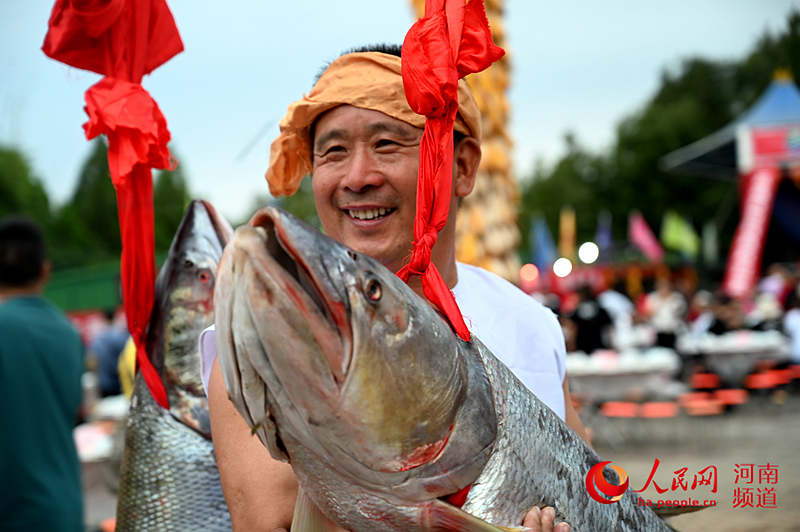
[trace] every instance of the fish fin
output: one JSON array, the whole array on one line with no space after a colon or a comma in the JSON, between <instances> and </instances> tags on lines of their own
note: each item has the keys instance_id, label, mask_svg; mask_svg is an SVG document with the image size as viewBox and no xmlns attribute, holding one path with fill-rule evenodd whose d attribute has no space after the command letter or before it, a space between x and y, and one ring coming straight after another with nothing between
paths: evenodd
<instances>
[{"instance_id":1,"label":"fish fin","mask_svg":"<svg viewBox=\"0 0 800 532\"><path fill-rule=\"evenodd\" d=\"M711 506L699 505L688 505L686 506L660 507L662 508L651 507L652 510L662 519L684 514L696 512L710 507Z\"/></svg>"},{"instance_id":2,"label":"fish fin","mask_svg":"<svg viewBox=\"0 0 800 532\"><path fill-rule=\"evenodd\" d=\"M438 500L434 500L431 504L427 506L423 520L425 528L433 532L495 532L527 530L523 528L504 528L493 525L445 502Z\"/></svg>"},{"instance_id":3,"label":"fish fin","mask_svg":"<svg viewBox=\"0 0 800 532\"><path fill-rule=\"evenodd\" d=\"M290 530L294 531L311 532L331 532L339 529L336 525L325 516L304 492L302 487L298 487L298 491Z\"/></svg>"}]
</instances>

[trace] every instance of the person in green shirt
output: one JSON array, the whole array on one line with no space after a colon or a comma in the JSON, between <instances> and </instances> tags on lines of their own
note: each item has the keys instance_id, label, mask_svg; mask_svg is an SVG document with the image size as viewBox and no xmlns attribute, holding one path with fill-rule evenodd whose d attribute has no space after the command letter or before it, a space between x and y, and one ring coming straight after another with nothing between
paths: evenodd
<instances>
[{"instance_id":1,"label":"person in green shirt","mask_svg":"<svg viewBox=\"0 0 800 532\"><path fill-rule=\"evenodd\" d=\"M10 216L0 220L0 404L2 408L0 415L0 529L7 531L84 531L80 466L73 435L73 429L82 398L81 378L84 361L84 347L78 334L61 312L41 297L50 269L41 232L35 223L24 217Z\"/></svg>"}]
</instances>

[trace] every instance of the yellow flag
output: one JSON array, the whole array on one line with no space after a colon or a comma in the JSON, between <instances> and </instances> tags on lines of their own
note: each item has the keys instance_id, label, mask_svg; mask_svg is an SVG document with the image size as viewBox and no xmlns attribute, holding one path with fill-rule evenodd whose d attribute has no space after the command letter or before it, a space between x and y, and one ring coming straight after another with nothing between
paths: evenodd
<instances>
[{"instance_id":1,"label":"yellow flag","mask_svg":"<svg viewBox=\"0 0 800 532\"><path fill-rule=\"evenodd\" d=\"M665 247L679 252L683 255L692 259L696 258L698 254L700 245L700 240L692 225L678 214L673 211L668 211L665 215L662 223L661 232L661 241Z\"/></svg>"},{"instance_id":2,"label":"yellow flag","mask_svg":"<svg viewBox=\"0 0 800 532\"><path fill-rule=\"evenodd\" d=\"M559 252L561 256L574 259L575 253L576 227L576 222L575 211L570 207L563 207L560 212L559 229Z\"/></svg>"}]
</instances>

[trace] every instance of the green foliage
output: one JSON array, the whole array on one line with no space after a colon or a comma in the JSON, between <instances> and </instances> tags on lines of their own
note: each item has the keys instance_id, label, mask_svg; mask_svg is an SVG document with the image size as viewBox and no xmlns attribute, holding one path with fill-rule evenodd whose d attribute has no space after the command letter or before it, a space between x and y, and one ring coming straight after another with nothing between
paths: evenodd
<instances>
[{"instance_id":1,"label":"green foliage","mask_svg":"<svg viewBox=\"0 0 800 532\"><path fill-rule=\"evenodd\" d=\"M283 196L276 198L271 197L266 194L256 196L251 203L249 211L250 215L238 225L246 223L254 212L263 207L271 205L279 207L289 212L313 226L321 231L321 224L317 215L314 202L311 179L309 176L303 179L297 192L291 196Z\"/></svg>"},{"instance_id":2,"label":"green foliage","mask_svg":"<svg viewBox=\"0 0 800 532\"><path fill-rule=\"evenodd\" d=\"M776 36L765 34L742 61L718 62L697 58L686 59L675 72L663 72L660 86L648 103L619 122L614 145L604 153L593 154L581 147L571 134L566 135L567 153L550 168L538 163L534 173L522 183L522 203L519 221L524 243L521 253L527 259L527 235L534 212L543 213L551 229L556 232L558 225L558 213L563 206L572 206L577 212L577 237L579 242L593 238L598 212L605 209L611 213L615 240L626 241L628 214L633 210L640 210L657 235L665 213L671 209L691 222L697 232L706 222L713 221L720 230L720 242L730 243L735 227L736 181L714 181L697 177L668 174L660 169L660 159L669 152L698 140L731 122L752 105L768 86L776 68L787 67L800 75L800 13L793 12L788 15L786 31Z\"/></svg>"},{"instance_id":3,"label":"green foliage","mask_svg":"<svg viewBox=\"0 0 800 532\"><path fill-rule=\"evenodd\" d=\"M0 146L0 217L14 213L27 215L44 226L48 225L50 221L49 201L45 190L38 178L34 176L27 158L18 150L13 148Z\"/></svg>"},{"instance_id":4,"label":"green foliage","mask_svg":"<svg viewBox=\"0 0 800 532\"><path fill-rule=\"evenodd\" d=\"M90 246L83 251L94 257L118 257L121 251L121 245L116 202L116 194L110 178L107 156L107 149L104 141L99 138L93 142L91 152L80 170L76 187L68 204L63 207L59 213L59 217L71 225L69 235L81 235L73 244Z\"/></svg>"},{"instance_id":5,"label":"green foliage","mask_svg":"<svg viewBox=\"0 0 800 532\"><path fill-rule=\"evenodd\" d=\"M277 202L279 206L301 219L321 230L321 225L316 210L313 195L311 177L307 177L302 180L299 190L293 195L279 198Z\"/></svg>"}]
</instances>

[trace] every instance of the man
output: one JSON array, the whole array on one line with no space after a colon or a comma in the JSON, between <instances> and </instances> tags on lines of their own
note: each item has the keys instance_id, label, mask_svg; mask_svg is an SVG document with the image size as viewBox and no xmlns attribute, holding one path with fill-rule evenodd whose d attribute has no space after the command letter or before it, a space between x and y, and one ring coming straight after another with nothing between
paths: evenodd
<instances>
[{"instance_id":1,"label":"man","mask_svg":"<svg viewBox=\"0 0 800 532\"><path fill-rule=\"evenodd\" d=\"M83 348L79 335L60 312L40 296L49 274L43 238L37 226L26 218L8 217L0 221L0 403L4 407L0 419L0 477L3 483L3 494L0 498L1 529L12 531L80 531L84 530L80 468L72 432L82 397Z\"/></svg>"},{"instance_id":2,"label":"man","mask_svg":"<svg viewBox=\"0 0 800 532\"><path fill-rule=\"evenodd\" d=\"M316 210L327 235L382 262L388 268L397 272L408 260L413 239L420 143L425 118L412 112L404 98L400 69L399 47L383 47L378 50L347 53L332 63L320 77L309 95L291 105L281 124L281 134L272 146L270 168L266 175L273 193L293 194L304 175L311 171ZM449 218L431 251L431 259L454 294L471 331L481 338L539 397L581 433L582 428L569 399L564 372L564 341L554 315L498 276L455 262L455 219L458 199L471 193L480 160L480 115L465 82L459 83L459 113L455 125L453 180ZM200 339L206 367L210 367L209 393L212 430L225 495L235 527L244 530L270 530L290 526L297 484L289 465L271 459L227 398L218 363L208 353L214 346L205 335ZM525 525L553 531L554 511L535 509L527 514ZM420 278L411 276L409 284L421 295ZM540 356L530 356L541 345Z\"/></svg>"},{"instance_id":3,"label":"man","mask_svg":"<svg viewBox=\"0 0 800 532\"><path fill-rule=\"evenodd\" d=\"M128 332L115 324L115 309L110 308L103 311L104 323L104 329L96 335L89 345L87 356L95 366L94 368L98 378L98 386L101 398L122 394L118 369L118 360L130 336Z\"/></svg>"}]
</instances>

